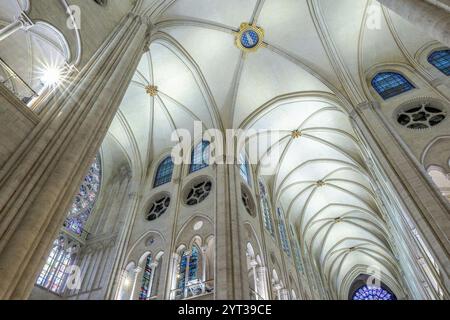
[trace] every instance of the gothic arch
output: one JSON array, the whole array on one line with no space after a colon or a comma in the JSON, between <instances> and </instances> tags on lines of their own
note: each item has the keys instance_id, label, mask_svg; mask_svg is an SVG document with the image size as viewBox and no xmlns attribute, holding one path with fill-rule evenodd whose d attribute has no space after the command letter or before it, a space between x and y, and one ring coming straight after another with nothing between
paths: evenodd
<instances>
[{"instance_id":1,"label":"gothic arch","mask_svg":"<svg viewBox=\"0 0 450 320\"><path fill-rule=\"evenodd\" d=\"M422 154L421 159L421 163L427 171L431 166L436 166L441 168L445 173L450 173L450 135L435 137L426 147Z\"/></svg>"}]
</instances>

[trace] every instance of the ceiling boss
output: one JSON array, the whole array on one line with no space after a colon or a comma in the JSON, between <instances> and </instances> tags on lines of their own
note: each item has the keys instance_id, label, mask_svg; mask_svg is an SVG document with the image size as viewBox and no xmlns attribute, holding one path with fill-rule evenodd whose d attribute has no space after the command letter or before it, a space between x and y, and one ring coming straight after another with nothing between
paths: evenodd
<instances>
[{"instance_id":1,"label":"ceiling boss","mask_svg":"<svg viewBox=\"0 0 450 320\"><path fill-rule=\"evenodd\" d=\"M236 34L235 43L238 48L245 52L254 52L263 45L264 33L263 29L254 25L247 23L241 23L239 32Z\"/></svg>"}]
</instances>

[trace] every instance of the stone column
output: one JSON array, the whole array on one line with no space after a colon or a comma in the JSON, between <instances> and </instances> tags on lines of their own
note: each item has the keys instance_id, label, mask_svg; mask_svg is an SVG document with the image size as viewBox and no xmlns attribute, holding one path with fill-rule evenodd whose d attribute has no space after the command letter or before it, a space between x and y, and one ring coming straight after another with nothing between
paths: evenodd
<instances>
[{"instance_id":1,"label":"stone column","mask_svg":"<svg viewBox=\"0 0 450 320\"><path fill-rule=\"evenodd\" d=\"M136 290L137 285L139 278L140 280L141 273L143 270L143 268L139 267L138 267L133 270L134 273L133 278L133 284L129 300L137 300L139 296L139 290Z\"/></svg>"},{"instance_id":2,"label":"stone column","mask_svg":"<svg viewBox=\"0 0 450 320\"><path fill-rule=\"evenodd\" d=\"M21 13L17 19L13 22L4 27L4 28L0 29L0 42L2 41L19 30L28 27L32 25L32 24L31 20L27 17L25 13Z\"/></svg>"},{"instance_id":3,"label":"stone column","mask_svg":"<svg viewBox=\"0 0 450 320\"><path fill-rule=\"evenodd\" d=\"M258 292L261 297L266 300L268 300L268 294L267 275L267 268L265 267L259 267L256 269L258 281Z\"/></svg>"},{"instance_id":4,"label":"stone column","mask_svg":"<svg viewBox=\"0 0 450 320\"><path fill-rule=\"evenodd\" d=\"M75 194L103 140L135 71L149 37L147 20L131 12L121 22L83 70L72 79L67 86L55 91L45 107L48 111L22 144L0 171L0 273L2 277L0 284L0 299L26 299L31 291L36 277L55 237L60 229Z\"/></svg>"},{"instance_id":5,"label":"stone column","mask_svg":"<svg viewBox=\"0 0 450 320\"><path fill-rule=\"evenodd\" d=\"M115 296L115 300L123 300L124 298L124 284L126 280L128 272L127 270L121 270L119 278L119 288L121 288L117 291L117 295Z\"/></svg>"},{"instance_id":6,"label":"stone column","mask_svg":"<svg viewBox=\"0 0 450 320\"><path fill-rule=\"evenodd\" d=\"M217 170L216 207L216 213L215 226L216 230L215 281L215 300L237 300L248 299L247 270L246 248L241 234L243 225L239 218L238 204L241 199L235 174L235 170L238 170L238 166L223 164L216 165ZM225 157L221 163L227 163Z\"/></svg>"},{"instance_id":7,"label":"stone column","mask_svg":"<svg viewBox=\"0 0 450 320\"><path fill-rule=\"evenodd\" d=\"M152 262L150 266L151 270L151 274L149 283L148 294L148 298L152 297L153 289L153 285L155 277L155 274L159 264L158 262Z\"/></svg>"},{"instance_id":8,"label":"stone column","mask_svg":"<svg viewBox=\"0 0 450 320\"><path fill-rule=\"evenodd\" d=\"M256 260L252 260L250 263L250 267L252 268L254 284L254 288L256 296L255 297L256 300L261 300L259 299L260 293L258 289L258 278L256 268L258 266L258 262Z\"/></svg>"},{"instance_id":9,"label":"stone column","mask_svg":"<svg viewBox=\"0 0 450 320\"><path fill-rule=\"evenodd\" d=\"M172 257L172 265L169 269L169 271L171 275L171 279L170 288L172 289L170 292L169 299L174 300L176 300L177 296L178 285L178 281L179 263L181 258L179 254L175 253L174 253Z\"/></svg>"},{"instance_id":10,"label":"stone column","mask_svg":"<svg viewBox=\"0 0 450 320\"><path fill-rule=\"evenodd\" d=\"M206 277L207 258L207 252L208 246L202 246L201 250L202 252L202 293L204 294L206 291L206 281L208 280Z\"/></svg>"},{"instance_id":11,"label":"stone column","mask_svg":"<svg viewBox=\"0 0 450 320\"><path fill-rule=\"evenodd\" d=\"M450 250L450 220L448 216L448 205L445 201L430 184L426 171L420 163L412 154L382 114L377 103L368 102L358 106L351 116L355 129L365 147L363 152L368 164L376 186L377 195L381 200L386 222L390 231L390 235L397 252L400 256L400 264L402 269L408 276L406 283L411 287L415 286L420 289L420 277L429 277L420 270L415 257L431 255L434 261L429 263L429 267L439 273L439 280L441 288L450 288L450 261L448 257ZM428 299L419 289L411 290L414 295L414 299Z\"/></svg>"},{"instance_id":12,"label":"stone column","mask_svg":"<svg viewBox=\"0 0 450 320\"><path fill-rule=\"evenodd\" d=\"M450 13L443 9L423 0L377 0L383 5L401 16L419 29L423 30L428 33L429 36L436 40L437 40L450 47Z\"/></svg>"},{"instance_id":13,"label":"stone column","mask_svg":"<svg viewBox=\"0 0 450 320\"><path fill-rule=\"evenodd\" d=\"M186 265L184 281L184 298L187 298L188 296L188 292L189 286L188 288L189 280L190 262L190 260L192 252L190 251L189 251L185 253L186 257Z\"/></svg>"}]
</instances>

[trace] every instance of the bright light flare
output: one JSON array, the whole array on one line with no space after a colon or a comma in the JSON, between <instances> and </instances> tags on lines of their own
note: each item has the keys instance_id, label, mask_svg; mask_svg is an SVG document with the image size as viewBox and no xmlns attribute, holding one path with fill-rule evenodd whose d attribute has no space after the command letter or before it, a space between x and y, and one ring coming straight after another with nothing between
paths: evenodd
<instances>
[{"instance_id":1,"label":"bright light flare","mask_svg":"<svg viewBox=\"0 0 450 320\"><path fill-rule=\"evenodd\" d=\"M62 70L60 68L56 67L48 67L43 70L43 72L41 78L41 82L47 87L51 87L59 85L61 83L63 76Z\"/></svg>"}]
</instances>

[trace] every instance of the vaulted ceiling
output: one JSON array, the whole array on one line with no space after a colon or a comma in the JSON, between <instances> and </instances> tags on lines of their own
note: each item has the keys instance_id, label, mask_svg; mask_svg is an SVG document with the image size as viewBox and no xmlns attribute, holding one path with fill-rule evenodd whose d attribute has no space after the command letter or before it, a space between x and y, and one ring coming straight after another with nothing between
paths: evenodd
<instances>
[{"instance_id":1,"label":"vaulted ceiling","mask_svg":"<svg viewBox=\"0 0 450 320\"><path fill-rule=\"evenodd\" d=\"M153 24L152 42L149 52L144 55L109 134L129 152L131 160L145 171L153 161L169 151L174 142L169 140L175 128L192 129L194 120L201 120L205 128L220 128L272 129L279 134L279 140L258 154L257 172L265 176L276 202L283 207L288 219L300 232L302 243L322 270L326 280L337 296L344 281L357 267L375 266L397 286L398 271L389 243L381 212L377 205L367 168L361 155L360 145L350 124L345 106L373 99L366 89L366 71L381 63L411 63L419 49L434 41L392 12L381 8L376 1L358 0L265 0L209 0L143 1ZM255 52L245 53L235 45L235 38L242 22L252 23L264 29L264 45ZM149 95L144 88L157 85L158 91L155 96ZM291 133L298 129L301 136L294 139Z\"/></svg>"},{"instance_id":2,"label":"vaulted ceiling","mask_svg":"<svg viewBox=\"0 0 450 320\"><path fill-rule=\"evenodd\" d=\"M303 247L322 269L325 279L337 294L347 276L357 267L375 265L391 279L396 279L398 271L388 242L385 228L358 141L348 118L348 106L372 99L366 85L366 71L376 65L385 63L416 64L417 52L434 41L389 10L382 9L375 0L138 0L139 8L149 16L153 25L151 46L143 56L108 134L108 142L114 141L127 155L134 170L145 176L148 168L175 144L171 139L174 129L186 129L192 132L194 121L202 121L204 128L220 128L271 129L279 134L279 140L257 154L258 172L265 176L275 201L284 208L288 219L300 232ZM39 87L39 65L55 61L60 65L69 59L65 44L51 28L37 25L28 32L18 32L17 37L0 42L1 55L34 89ZM264 45L255 52L245 53L235 45L235 38L242 22L255 24L264 30ZM0 24L5 25L21 10L26 10L27 0L1 2ZM13 56L18 51L26 54L26 64L17 64ZM298 130L298 137L292 137L293 130Z\"/></svg>"},{"instance_id":3,"label":"vaulted ceiling","mask_svg":"<svg viewBox=\"0 0 450 320\"><path fill-rule=\"evenodd\" d=\"M149 53L145 54L130 89L122 104L122 111L110 132L127 148L134 144L132 157L143 164L158 157L169 144L156 142L165 141L172 131L195 119L206 120L205 109L209 115L205 127L214 123L217 128L239 128L247 118L260 111L263 105L277 97L294 93L320 92L332 94L343 103L361 103L370 98L364 89L365 71L380 63L407 63L422 46L433 41L389 10L383 11L376 1L360 0L341 0L337 1L315 0L247 0L212 0L199 2L195 0L157 1L145 0L141 5L152 18L153 27L153 43ZM235 36L242 22L252 22L265 30L264 46L254 53L243 53L235 44ZM145 94L144 85L151 83L162 90L155 98ZM164 103L169 104L163 118L158 114L158 106ZM178 112L170 106L169 97L171 101L189 112ZM160 127L163 119L167 127L156 129L154 121ZM150 114L154 99L156 107L154 116ZM382 14L373 21L373 12ZM153 139L153 143L143 141ZM147 64L156 64L153 68Z\"/></svg>"}]
</instances>

